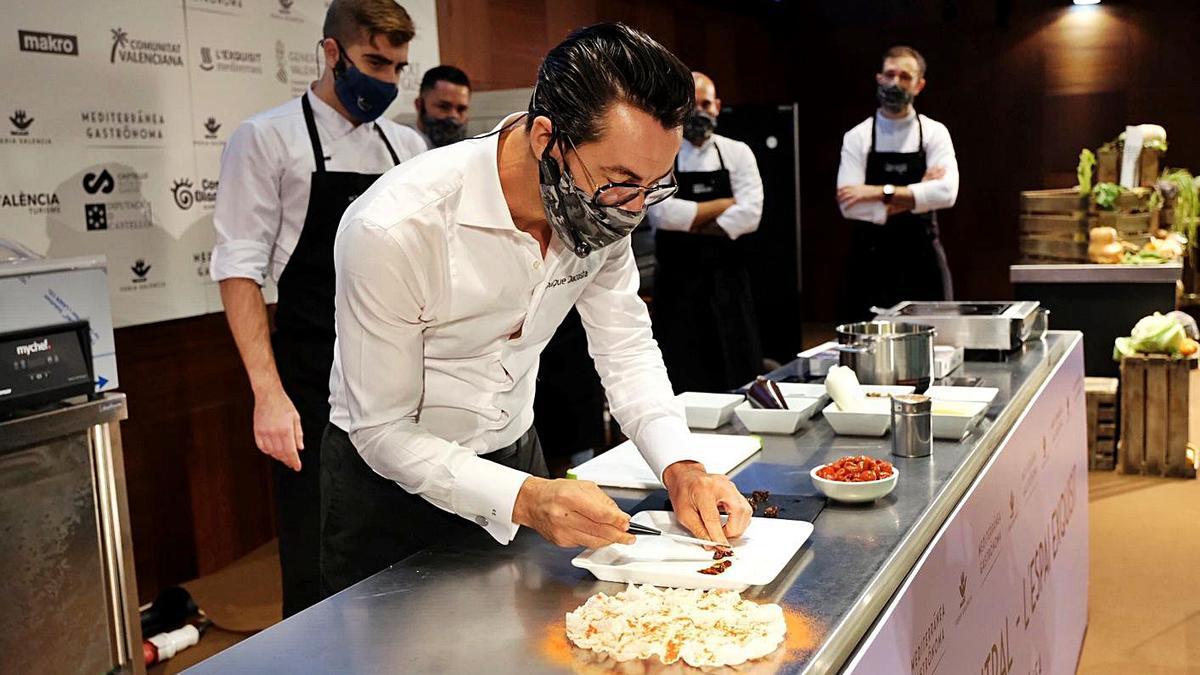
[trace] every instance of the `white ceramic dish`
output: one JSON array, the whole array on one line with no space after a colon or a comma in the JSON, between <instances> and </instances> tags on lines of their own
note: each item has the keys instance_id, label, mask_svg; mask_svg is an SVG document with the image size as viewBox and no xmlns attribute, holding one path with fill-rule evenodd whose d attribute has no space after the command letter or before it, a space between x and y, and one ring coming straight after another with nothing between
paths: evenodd
<instances>
[{"instance_id":1,"label":"white ceramic dish","mask_svg":"<svg viewBox=\"0 0 1200 675\"><path fill-rule=\"evenodd\" d=\"M966 387L944 386L931 386L924 393L935 400L977 402L991 404L999 393L999 389L991 387Z\"/></svg>"},{"instance_id":2,"label":"white ceramic dish","mask_svg":"<svg viewBox=\"0 0 1200 675\"><path fill-rule=\"evenodd\" d=\"M789 409L766 409L754 408L748 400L735 408L734 413L740 422L752 433L783 434L793 434L802 427L817 409L820 403L819 399L784 396Z\"/></svg>"},{"instance_id":3,"label":"white ceramic dish","mask_svg":"<svg viewBox=\"0 0 1200 675\"><path fill-rule=\"evenodd\" d=\"M898 470L894 468L890 477L874 481L856 482L835 481L822 478L817 475L817 471L826 465L814 467L810 472L810 476L815 487L829 498L837 501L849 503L862 503L874 501L891 493L895 488L898 478Z\"/></svg>"},{"instance_id":4,"label":"white ceramic dish","mask_svg":"<svg viewBox=\"0 0 1200 675\"><path fill-rule=\"evenodd\" d=\"M799 397L806 398L815 399L824 403L828 402L828 395L824 384L804 383L795 383L779 382L778 385L785 398Z\"/></svg>"},{"instance_id":5,"label":"white ceramic dish","mask_svg":"<svg viewBox=\"0 0 1200 675\"><path fill-rule=\"evenodd\" d=\"M862 390L871 398L886 398L897 395L911 394L915 392L915 387L903 385L861 385Z\"/></svg>"},{"instance_id":6,"label":"white ceramic dish","mask_svg":"<svg viewBox=\"0 0 1200 675\"><path fill-rule=\"evenodd\" d=\"M823 409L822 413L837 435L866 436L881 437L888 433L891 421L890 410L891 403L890 398L881 398L877 399L868 399L864 411L843 412L835 403L831 403Z\"/></svg>"},{"instance_id":7,"label":"white ceramic dish","mask_svg":"<svg viewBox=\"0 0 1200 675\"><path fill-rule=\"evenodd\" d=\"M700 429L715 429L729 422L736 407L745 400L744 396L736 394L730 394L695 392L683 392L676 397L685 407L686 420L689 427Z\"/></svg>"},{"instance_id":8,"label":"white ceramic dish","mask_svg":"<svg viewBox=\"0 0 1200 675\"><path fill-rule=\"evenodd\" d=\"M776 578L812 533L813 525L809 522L755 517L742 536L731 542L734 554L730 568L720 575L705 575L698 572L714 563L712 553L699 546L677 542L657 536L636 536L637 542L631 545L614 544L597 549L584 551L571 562L574 566L589 570L596 578L605 581L646 584L675 588L744 590L749 587L769 584ZM633 516L631 521L672 533L691 535L677 521L671 511L644 511Z\"/></svg>"},{"instance_id":9,"label":"white ceramic dish","mask_svg":"<svg viewBox=\"0 0 1200 675\"><path fill-rule=\"evenodd\" d=\"M932 403L932 434L935 439L961 441L984 416L990 404L984 402L950 401L934 399Z\"/></svg>"}]
</instances>

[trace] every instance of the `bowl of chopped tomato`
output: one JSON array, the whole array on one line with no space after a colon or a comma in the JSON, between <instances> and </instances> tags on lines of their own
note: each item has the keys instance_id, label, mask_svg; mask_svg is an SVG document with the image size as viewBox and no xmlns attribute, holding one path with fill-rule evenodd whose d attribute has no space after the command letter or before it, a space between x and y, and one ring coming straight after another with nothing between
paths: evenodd
<instances>
[{"instance_id":1,"label":"bowl of chopped tomato","mask_svg":"<svg viewBox=\"0 0 1200 675\"><path fill-rule=\"evenodd\" d=\"M813 484L829 498L840 502L857 503L871 502L890 494L895 487L899 473L889 461L860 455L843 457L833 462L813 468L810 473Z\"/></svg>"}]
</instances>

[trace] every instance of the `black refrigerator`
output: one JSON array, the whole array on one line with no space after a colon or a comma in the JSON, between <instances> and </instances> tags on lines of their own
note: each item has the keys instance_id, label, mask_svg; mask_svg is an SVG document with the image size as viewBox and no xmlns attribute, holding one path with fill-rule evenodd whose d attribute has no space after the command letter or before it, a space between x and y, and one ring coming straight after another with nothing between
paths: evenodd
<instances>
[{"instance_id":1,"label":"black refrigerator","mask_svg":"<svg viewBox=\"0 0 1200 675\"><path fill-rule=\"evenodd\" d=\"M802 348L800 197L798 142L798 103L779 105L741 105L723 107L718 120L717 133L747 143L757 159L764 190L764 210L758 231L740 238L749 264L755 310L759 324L764 356L782 363L792 360Z\"/></svg>"}]
</instances>

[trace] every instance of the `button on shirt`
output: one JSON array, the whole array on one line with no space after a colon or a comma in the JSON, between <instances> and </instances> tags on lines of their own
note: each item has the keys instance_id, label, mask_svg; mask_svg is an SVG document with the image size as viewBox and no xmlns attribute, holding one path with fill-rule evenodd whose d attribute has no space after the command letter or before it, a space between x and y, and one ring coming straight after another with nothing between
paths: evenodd
<instances>
[{"instance_id":1,"label":"button on shirt","mask_svg":"<svg viewBox=\"0 0 1200 675\"><path fill-rule=\"evenodd\" d=\"M715 134L699 147L685 140L678 153L676 170L682 172L704 172L720 170L722 158L730 176L731 187L736 204L717 217L716 222L733 239L757 230L761 219L763 204L763 190L759 170L753 152L747 144ZM652 226L658 229L681 231L689 231L697 211L697 202L672 197L649 208L648 217ZM721 150L718 157L717 146Z\"/></svg>"},{"instance_id":2,"label":"button on shirt","mask_svg":"<svg viewBox=\"0 0 1200 675\"><path fill-rule=\"evenodd\" d=\"M230 137L223 152L214 219L217 237L210 264L211 279L250 278L262 285L268 276L277 282L303 230L315 161L299 97L273 109L257 114L243 122ZM305 93L310 102L326 160L326 170L373 174L385 172L395 166L373 123L355 125L309 90ZM426 150L424 142L416 131L382 118L377 121L402 162Z\"/></svg>"},{"instance_id":3,"label":"button on shirt","mask_svg":"<svg viewBox=\"0 0 1200 675\"><path fill-rule=\"evenodd\" d=\"M350 207L343 218L335 244L337 345L330 384L333 424L348 432L360 455L374 471L441 508L476 522L501 543L510 542L518 528L511 520L513 505L527 474L478 457L514 443L533 423L533 400L540 353L572 306L578 308L613 414L659 477L668 465L686 458L689 432L673 395L645 306L637 294L639 279L628 237L581 260L554 236L544 260L537 240L515 227L502 191L497 168L497 135L432 150L387 173Z\"/></svg>"},{"instance_id":4,"label":"button on shirt","mask_svg":"<svg viewBox=\"0 0 1200 675\"><path fill-rule=\"evenodd\" d=\"M916 121L916 111L910 108L908 116L897 120L887 118L880 112L876 112L875 149L879 152L915 152L919 150L921 132L923 128L927 170L937 166L945 169L945 175L940 179L910 184L915 203L912 213L923 213L952 207L956 201L959 183L959 172L951 137L945 125L922 115L920 129ZM872 141L872 118L867 118L844 135L836 187L865 184L866 164ZM886 205L879 201L858 203L848 208L841 207L842 215L848 219L883 224L887 221Z\"/></svg>"}]
</instances>

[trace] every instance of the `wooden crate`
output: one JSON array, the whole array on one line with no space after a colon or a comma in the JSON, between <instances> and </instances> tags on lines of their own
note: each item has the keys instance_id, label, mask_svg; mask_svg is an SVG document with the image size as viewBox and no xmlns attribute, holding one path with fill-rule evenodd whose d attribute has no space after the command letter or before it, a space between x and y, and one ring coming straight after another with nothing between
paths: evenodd
<instances>
[{"instance_id":1,"label":"wooden crate","mask_svg":"<svg viewBox=\"0 0 1200 675\"><path fill-rule=\"evenodd\" d=\"M1089 470L1113 470L1116 460L1117 428L1118 412L1117 408L1119 384L1118 378L1109 378L1087 377L1085 383L1088 436Z\"/></svg>"},{"instance_id":2,"label":"wooden crate","mask_svg":"<svg viewBox=\"0 0 1200 675\"><path fill-rule=\"evenodd\" d=\"M1139 157L1137 181L1139 186L1146 187L1152 187L1160 174L1162 165L1163 151L1143 148ZM1095 173L1095 183L1101 183L1108 182L1115 183L1119 182L1120 165L1122 153L1116 150L1096 152L1097 162Z\"/></svg>"},{"instance_id":3,"label":"wooden crate","mask_svg":"<svg viewBox=\"0 0 1200 675\"><path fill-rule=\"evenodd\" d=\"M1123 473L1195 478L1196 473L1193 462L1187 458L1188 422L1189 370L1196 367L1196 359L1175 359L1161 354L1122 358L1120 369L1120 436L1118 468Z\"/></svg>"},{"instance_id":4,"label":"wooden crate","mask_svg":"<svg viewBox=\"0 0 1200 675\"><path fill-rule=\"evenodd\" d=\"M1026 191L1021 193L1022 212L1020 216L1019 237L1022 263L1086 263L1089 231L1093 227L1107 226L1116 228L1121 238L1140 245L1148 241L1151 221L1148 205L1150 191L1140 189L1120 194L1115 202L1113 211L1097 211L1091 198L1080 196L1076 188Z\"/></svg>"}]
</instances>

